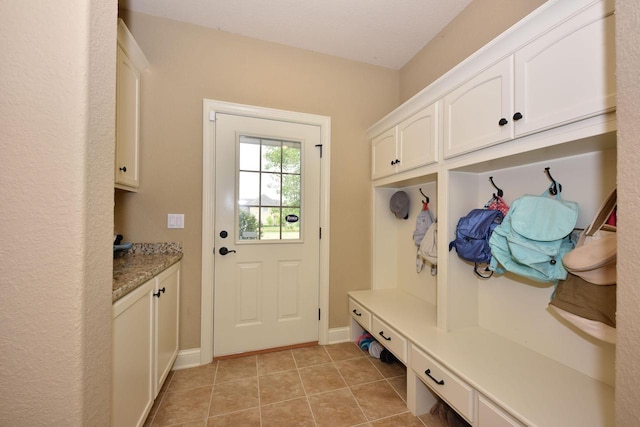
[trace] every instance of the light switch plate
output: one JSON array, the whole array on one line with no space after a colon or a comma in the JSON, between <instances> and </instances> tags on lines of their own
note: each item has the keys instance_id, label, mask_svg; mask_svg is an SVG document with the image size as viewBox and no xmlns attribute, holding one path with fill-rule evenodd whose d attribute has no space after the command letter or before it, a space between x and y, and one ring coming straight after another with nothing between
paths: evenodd
<instances>
[{"instance_id":1,"label":"light switch plate","mask_svg":"<svg viewBox=\"0 0 640 427\"><path fill-rule=\"evenodd\" d=\"M184 227L184 214L168 214L168 218L167 227L171 229L171 228L178 229L183 229Z\"/></svg>"}]
</instances>

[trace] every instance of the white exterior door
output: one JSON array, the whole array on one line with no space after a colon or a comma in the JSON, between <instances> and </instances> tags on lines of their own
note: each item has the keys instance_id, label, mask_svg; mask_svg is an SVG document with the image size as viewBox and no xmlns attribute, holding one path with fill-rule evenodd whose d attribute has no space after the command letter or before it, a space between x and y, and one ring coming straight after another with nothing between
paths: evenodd
<instances>
[{"instance_id":1,"label":"white exterior door","mask_svg":"<svg viewBox=\"0 0 640 427\"><path fill-rule=\"evenodd\" d=\"M216 113L214 250L216 259L214 277L214 357L318 341L320 205L320 179L321 153L320 126Z\"/></svg>"}]
</instances>

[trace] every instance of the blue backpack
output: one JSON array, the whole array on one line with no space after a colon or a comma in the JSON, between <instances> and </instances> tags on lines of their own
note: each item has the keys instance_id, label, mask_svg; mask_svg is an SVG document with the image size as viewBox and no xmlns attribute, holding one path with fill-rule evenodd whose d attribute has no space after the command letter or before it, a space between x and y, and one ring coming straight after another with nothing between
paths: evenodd
<instances>
[{"instance_id":1,"label":"blue backpack","mask_svg":"<svg viewBox=\"0 0 640 427\"><path fill-rule=\"evenodd\" d=\"M459 257L463 259L474 263L474 273L482 278L487 278L492 276L493 272L486 276L481 275L478 270L478 264L486 263L490 263L492 256L489 241L494 229L502 222L503 218L502 212L498 210L482 209L474 209L465 216L461 218L458 222L456 230L456 239L450 242L449 247L449 252L455 247Z\"/></svg>"}]
</instances>

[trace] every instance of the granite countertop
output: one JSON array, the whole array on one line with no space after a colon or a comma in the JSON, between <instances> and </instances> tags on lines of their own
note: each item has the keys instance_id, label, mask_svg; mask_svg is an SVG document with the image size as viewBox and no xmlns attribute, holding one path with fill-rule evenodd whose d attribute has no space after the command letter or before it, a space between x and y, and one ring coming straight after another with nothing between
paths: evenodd
<instances>
[{"instance_id":1,"label":"granite countertop","mask_svg":"<svg viewBox=\"0 0 640 427\"><path fill-rule=\"evenodd\" d=\"M113 283L112 302L114 302L131 292L144 283L179 261L181 260L183 256L180 245L174 244L133 244L132 249L120 256L113 259Z\"/></svg>"}]
</instances>

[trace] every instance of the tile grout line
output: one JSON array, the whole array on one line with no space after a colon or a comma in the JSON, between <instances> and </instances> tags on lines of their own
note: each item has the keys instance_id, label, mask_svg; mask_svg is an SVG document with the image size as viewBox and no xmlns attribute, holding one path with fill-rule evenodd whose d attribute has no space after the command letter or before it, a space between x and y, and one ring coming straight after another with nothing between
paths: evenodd
<instances>
[{"instance_id":1,"label":"tile grout line","mask_svg":"<svg viewBox=\"0 0 640 427\"><path fill-rule=\"evenodd\" d=\"M255 359L256 367L256 380L258 395L258 407L259 417L260 427L263 427L262 406L260 388L260 373L258 360L260 355L256 355Z\"/></svg>"},{"instance_id":2,"label":"tile grout line","mask_svg":"<svg viewBox=\"0 0 640 427\"><path fill-rule=\"evenodd\" d=\"M331 358L335 368L338 372L347 387L348 390L353 399L360 410L365 420L365 423L357 424L360 425L369 425L370 421L366 414L362 408L355 395L354 395L350 385L347 382L344 376L336 364L336 361L335 361ZM354 345L359 349L357 350L361 351L359 347L354 343ZM354 358L352 359L347 359L350 360L356 359Z\"/></svg>"},{"instance_id":3,"label":"tile grout line","mask_svg":"<svg viewBox=\"0 0 640 427\"><path fill-rule=\"evenodd\" d=\"M309 396L303 382L302 377L300 373L300 369L301 369L298 365L298 363L292 350L291 354L294 361L294 365L296 366L296 370L305 396L306 402L307 400L307 405L311 414L314 425L315 426L317 426L317 422L309 399ZM330 355L328 353L324 347L322 347L327 355L331 359Z\"/></svg>"},{"instance_id":4,"label":"tile grout line","mask_svg":"<svg viewBox=\"0 0 640 427\"><path fill-rule=\"evenodd\" d=\"M210 416L211 407L214 394L214 389L218 373L219 363L218 361L214 362L216 363L214 375L211 386L211 392L205 420L205 425L208 424L208 420Z\"/></svg>"},{"instance_id":5,"label":"tile grout line","mask_svg":"<svg viewBox=\"0 0 640 427\"><path fill-rule=\"evenodd\" d=\"M169 388L171 384L173 381L175 373L173 373L163 393L161 397L157 407L150 421L148 426L153 427L157 414L158 414L167 394L168 394Z\"/></svg>"}]
</instances>

